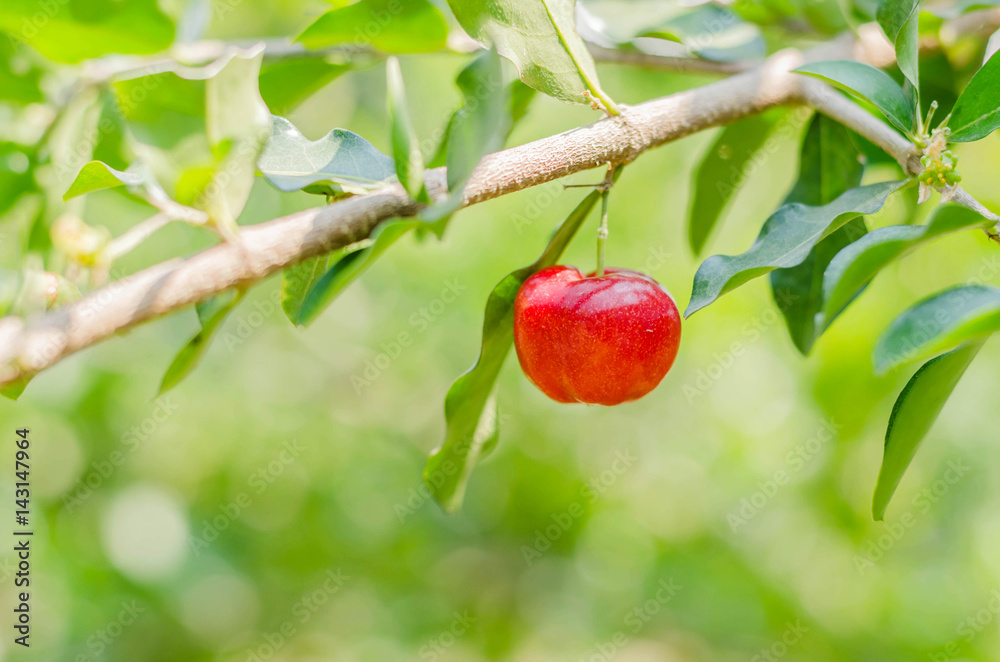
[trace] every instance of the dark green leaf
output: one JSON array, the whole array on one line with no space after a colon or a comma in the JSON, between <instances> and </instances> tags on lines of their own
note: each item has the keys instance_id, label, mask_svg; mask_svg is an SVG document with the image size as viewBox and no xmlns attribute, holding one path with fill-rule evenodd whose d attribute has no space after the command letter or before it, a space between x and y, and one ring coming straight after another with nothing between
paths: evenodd
<instances>
[{"instance_id":1,"label":"dark green leaf","mask_svg":"<svg viewBox=\"0 0 1000 662\"><path fill-rule=\"evenodd\" d=\"M318 278L303 298L297 313L288 315L292 322L302 326L308 325L351 283L366 271L389 247L410 230L421 225L422 221L397 219L379 223L369 238L352 247Z\"/></svg>"},{"instance_id":2,"label":"dark green leaf","mask_svg":"<svg viewBox=\"0 0 1000 662\"><path fill-rule=\"evenodd\" d=\"M928 223L922 226L891 226L877 229L836 255L827 268L823 278L823 329L827 328L832 322L878 273L891 262L922 245L946 234L974 228L987 227L992 223L971 209L956 205L947 205L938 208Z\"/></svg>"},{"instance_id":3,"label":"dark green leaf","mask_svg":"<svg viewBox=\"0 0 1000 662\"><path fill-rule=\"evenodd\" d=\"M822 293L823 273L830 261L842 250L868 232L863 217L856 217L816 244L802 263L795 267L775 270L770 275L771 285L774 298L785 319L790 336L797 349L804 355L808 355L823 329L822 317L818 317L823 302Z\"/></svg>"},{"instance_id":4,"label":"dark green leaf","mask_svg":"<svg viewBox=\"0 0 1000 662\"><path fill-rule=\"evenodd\" d=\"M285 192L304 190L309 193L332 195L347 193L364 193L385 185L394 178L394 161L379 151L361 136L343 129L334 129L322 138L314 142L304 137L287 119L274 116L273 121L273 132L258 161L258 168L270 184Z\"/></svg>"},{"instance_id":5,"label":"dark green leaf","mask_svg":"<svg viewBox=\"0 0 1000 662\"><path fill-rule=\"evenodd\" d=\"M884 455L873 497L872 513L875 520L883 521L886 508L902 477L912 460L921 442L933 425L944 405L968 367L981 348L984 340L965 344L924 364L908 382L894 404L885 438Z\"/></svg>"},{"instance_id":6,"label":"dark green leaf","mask_svg":"<svg viewBox=\"0 0 1000 662\"><path fill-rule=\"evenodd\" d=\"M781 206L765 223L757 239L748 251L736 256L712 256L703 262L695 276L691 300L685 312L685 317L708 305L724 294L750 280L778 268L786 268L798 265L808 256L809 252L816 243L858 215L874 213L880 209L889 195L906 183L901 181L875 184L852 189L825 206L809 206L796 203Z\"/></svg>"},{"instance_id":7,"label":"dark green leaf","mask_svg":"<svg viewBox=\"0 0 1000 662\"><path fill-rule=\"evenodd\" d=\"M173 388L195 369L205 354L215 332L231 311L243 297L243 291L229 290L196 305L196 311L202 328L177 354L165 373L160 386L159 394L163 394Z\"/></svg>"},{"instance_id":8,"label":"dark green leaf","mask_svg":"<svg viewBox=\"0 0 1000 662\"><path fill-rule=\"evenodd\" d=\"M532 264L509 274L494 288L486 304L481 352L475 365L456 380L449 390L445 400L446 433L443 444L431 454L424 472L424 480L434 497L447 512L453 512L461 506L468 479L476 463L497 444L498 431L494 392L496 379L513 343L513 304L517 293L524 281L538 271L556 263L563 251L596 204L601 195L596 191L589 194L559 227L541 256Z\"/></svg>"},{"instance_id":9,"label":"dark green leaf","mask_svg":"<svg viewBox=\"0 0 1000 662\"><path fill-rule=\"evenodd\" d=\"M853 61L829 61L811 63L799 67L796 72L815 76L827 80L869 102L885 115L887 119L904 133L912 132L915 125L915 115L914 106L897 83L885 73L869 65Z\"/></svg>"},{"instance_id":10,"label":"dark green leaf","mask_svg":"<svg viewBox=\"0 0 1000 662\"><path fill-rule=\"evenodd\" d=\"M575 0L449 0L449 4L456 18L467 33L487 47L495 47L501 55L515 64L521 80L538 91L568 102L590 104L593 97L607 105L612 103L600 87L592 58L586 46L577 34L575 26Z\"/></svg>"},{"instance_id":11,"label":"dark green leaf","mask_svg":"<svg viewBox=\"0 0 1000 662\"><path fill-rule=\"evenodd\" d=\"M799 203L812 206L828 204L844 193L860 185L864 169L861 153L855 142L855 135L841 124L821 114L815 114L810 122L801 149L798 178L784 203Z\"/></svg>"},{"instance_id":12,"label":"dark green leaf","mask_svg":"<svg viewBox=\"0 0 1000 662\"><path fill-rule=\"evenodd\" d=\"M745 166L763 146L780 115L767 113L748 118L727 126L709 148L695 172L693 196L689 214L688 231L689 242L694 255L700 254L708 238L722 215L724 210L741 185L746 170Z\"/></svg>"},{"instance_id":13,"label":"dark green leaf","mask_svg":"<svg viewBox=\"0 0 1000 662\"><path fill-rule=\"evenodd\" d=\"M960 67L953 63L945 52L931 52L922 56L920 62L921 113L925 118L932 103L937 103L935 118L944 118L951 114L958 97L958 93L961 89L960 85L964 82Z\"/></svg>"},{"instance_id":14,"label":"dark green leaf","mask_svg":"<svg viewBox=\"0 0 1000 662\"><path fill-rule=\"evenodd\" d=\"M822 306L822 281L824 271L831 260L840 250L866 233L867 229L862 218L856 218L818 242L798 266L771 271L770 278L774 298L783 315L793 343L801 353L808 354L820 332L817 316ZM796 202L815 206L829 203L845 192L860 185L863 169L860 152L853 139L852 133L839 123L821 114L816 114L811 121L802 144L798 179L785 201L786 204Z\"/></svg>"},{"instance_id":15,"label":"dark green leaf","mask_svg":"<svg viewBox=\"0 0 1000 662\"><path fill-rule=\"evenodd\" d=\"M904 76L915 86L919 85L918 68L918 34L919 0L881 0L877 10L876 17L887 37L894 46L896 54L897 63Z\"/></svg>"},{"instance_id":16,"label":"dark green leaf","mask_svg":"<svg viewBox=\"0 0 1000 662\"><path fill-rule=\"evenodd\" d=\"M973 77L957 101L948 124L951 130L949 140L953 142L968 142L982 139L1000 126L1000 57L995 53Z\"/></svg>"},{"instance_id":17,"label":"dark green leaf","mask_svg":"<svg viewBox=\"0 0 1000 662\"><path fill-rule=\"evenodd\" d=\"M382 53L416 53L436 51L445 46L448 33L448 26L440 11L429 0L361 0L355 3L326 12L295 39L311 49L322 48L339 44L369 44Z\"/></svg>"},{"instance_id":18,"label":"dark green leaf","mask_svg":"<svg viewBox=\"0 0 1000 662\"><path fill-rule=\"evenodd\" d=\"M896 318L879 339L874 350L874 360L876 372L882 374L894 367L910 361L928 358L952 349L964 342L991 334L1000 328L1000 289L986 285L959 285L922 300Z\"/></svg>"},{"instance_id":19,"label":"dark green leaf","mask_svg":"<svg viewBox=\"0 0 1000 662\"><path fill-rule=\"evenodd\" d=\"M428 198L423 177L423 160L418 140L411 122L407 105L405 89L398 60L390 57L386 65L388 97L393 153L397 177L409 195L418 201L427 202Z\"/></svg>"},{"instance_id":20,"label":"dark green leaf","mask_svg":"<svg viewBox=\"0 0 1000 662\"><path fill-rule=\"evenodd\" d=\"M3 0L0 4L0 29L23 40L50 59L59 62L73 63L111 53L136 54L150 54L165 50L174 40L174 26L170 19L159 10L157 0L121 0L96 2L92 0L59 0L43 4L36 0Z\"/></svg>"}]
</instances>

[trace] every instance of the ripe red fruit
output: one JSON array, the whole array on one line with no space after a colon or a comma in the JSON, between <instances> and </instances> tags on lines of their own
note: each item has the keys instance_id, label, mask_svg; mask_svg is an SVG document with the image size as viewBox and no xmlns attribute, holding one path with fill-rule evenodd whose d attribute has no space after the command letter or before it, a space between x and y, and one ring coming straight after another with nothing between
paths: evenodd
<instances>
[{"instance_id":1,"label":"ripe red fruit","mask_svg":"<svg viewBox=\"0 0 1000 662\"><path fill-rule=\"evenodd\" d=\"M674 301L664 288L648 275L627 269L607 269L604 276L583 276L577 268L559 265L543 269L526 280L516 296L514 307L514 340L519 362L526 376L547 395L558 402L615 405L640 398L657 386L673 364L679 346L681 326L680 317Z\"/></svg>"}]
</instances>

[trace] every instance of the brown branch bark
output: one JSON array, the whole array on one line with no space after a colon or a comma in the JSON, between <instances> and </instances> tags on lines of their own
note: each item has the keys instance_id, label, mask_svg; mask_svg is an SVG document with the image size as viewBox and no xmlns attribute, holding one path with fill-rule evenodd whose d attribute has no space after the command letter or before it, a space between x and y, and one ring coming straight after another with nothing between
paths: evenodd
<instances>
[{"instance_id":1,"label":"brown branch bark","mask_svg":"<svg viewBox=\"0 0 1000 662\"><path fill-rule=\"evenodd\" d=\"M221 244L192 256L163 263L110 283L72 304L25 323L15 318L0 319L0 385L48 368L70 354L140 324L208 298L234 286L246 286L292 264L361 240L382 220L415 215L419 207L397 186L283 217L242 230L242 242ZM779 105L806 103L844 123L893 155L909 173L918 171L911 144L896 131L822 83L790 72L806 59L857 58L879 66L892 62L892 50L879 33L870 31L858 41L840 38L805 55L792 49L774 54L756 68L714 83L623 109L622 115L490 155L481 162L464 191L467 206L610 163L628 163L647 150L708 128L727 124ZM432 196L445 194L445 171L441 168L426 173Z\"/></svg>"}]
</instances>

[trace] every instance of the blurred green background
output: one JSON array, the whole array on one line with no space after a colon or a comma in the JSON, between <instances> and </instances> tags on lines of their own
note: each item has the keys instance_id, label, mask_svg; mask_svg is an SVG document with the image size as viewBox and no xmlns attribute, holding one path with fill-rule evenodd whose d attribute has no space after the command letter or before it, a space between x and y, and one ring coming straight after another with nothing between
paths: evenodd
<instances>
[{"instance_id":1,"label":"blurred green background","mask_svg":"<svg viewBox=\"0 0 1000 662\"><path fill-rule=\"evenodd\" d=\"M553 228L583 196L559 182L504 197L460 212L443 242L407 236L306 331L293 328L276 305L278 279L257 286L226 322L200 368L169 395L154 397L163 371L197 326L193 310L158 321L72 357L36 378L18 402L0 401L5 436L29 426L33 445L33 634L29 652L13 645L10 625L0 640L0 659L71 661L389 661L399 660L836 661L1000 658L1000 449L996 444L999 346L991 342L965 376L902 483L883 524L872 522L869 509L889 410L912 367L876 379L869 360L875 337L898 312L943 286L973 278L1000 285L1000 252L979 233L948 237L887 269L804 360L794 349L762 278L685 321L679 360L659 388L643 400L613 408L556 405L531 386L510 357L500 378L501 442L495 453L474 471L463 511L448 517L427 497L420 480L425 458L443 435L443 394L478 355L484 301L498 279L535 259ZM688 252L685 226L692 167L713 137L707 132L655 150L627 168L611 198L609 264L648 271L686 305L697 260ZM334 127L349 128L389 152L383 69L379 66L344 74L289 115L312 140ZM748 179L709 249L712 254L742 252L791 186L806 111L787 118L794 128ZM418 134L434 137L460 99L452 81L465 57L431 54L401 58ZM239 40L294 34L322 10L322 2L274 1L236 4L207 36ZM709 78L601 65L602 86L619 102L635 103L707 82ZM995 136L960 150L967 189L993 209L1000 208L1000 138ZM538 96L510 143L522 143L594 121L597 113ZM209 234L175 223L120 262L121 274L211 245ZM149 212L113 191L88 196L82 218L119 234ZM260 179L240 223L253 224L317 203L311 195L280 194ZM592 269L596 214L569 249L565 262ZM915 219L911 190L871 219L877 226ZM13 554L8 550L1 572L0 603L11 622ZM13 502L12 470L0 476L4 503ZM896 176L873 168L865 177L874 182ZM576 183L596 181L596 172L575 176Z\"/></svg>"}]
</instances>

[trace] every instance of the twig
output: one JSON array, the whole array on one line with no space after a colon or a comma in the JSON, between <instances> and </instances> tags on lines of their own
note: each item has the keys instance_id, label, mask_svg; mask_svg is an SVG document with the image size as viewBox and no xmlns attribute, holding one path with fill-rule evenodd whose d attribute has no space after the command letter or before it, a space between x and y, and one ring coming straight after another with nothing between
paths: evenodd
<instances>
[{"instance_id":1,"label":"twig","mask_svg":"<svg viewBox=\"0 0 1000 662\"><path fill-rule=\"evenodd\" d=\"M747 71L758 63L748 61L724 62L713 61L695 57L661 56L638 51L628 51L606 48L592 44L587 45L596 62L614 63L666 71L729 75Z\"/></svg>"},{"instance_id":2,"label":"twig","mask_svg":"<svg viewBox=\"0 0 1000 662\"><path fill-rule=\"evenodd\" d=\"M109 242L105 249L105 253L108 259L112 261L130 252L153 234L172 220L166 213L160 212L137 224L118 237Z\"/></svg>"}]
</instances>

